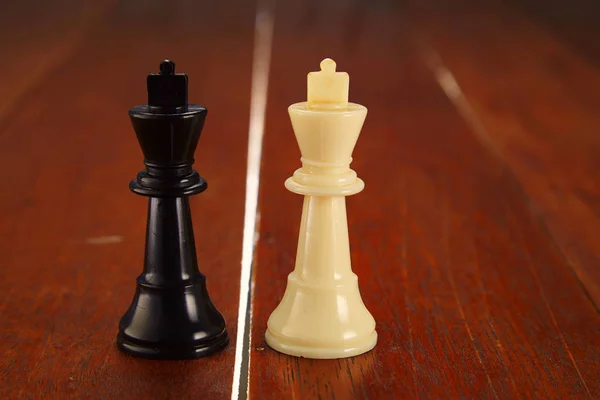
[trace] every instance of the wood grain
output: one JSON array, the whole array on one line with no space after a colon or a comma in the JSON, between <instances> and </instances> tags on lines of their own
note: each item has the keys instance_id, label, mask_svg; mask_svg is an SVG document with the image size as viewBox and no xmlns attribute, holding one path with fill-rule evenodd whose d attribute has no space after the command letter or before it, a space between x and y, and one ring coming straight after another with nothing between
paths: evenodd
<instances>
[{"instance_id":1,"label":"wood grain","mask_svg":"<svg viewBox=\"0 0 600 400\"><path fill-rule=\"evenodd\" d=\"M127 115L129 107L146 102L145 75L156 71L161 60L168 57L176 61L178 70L189 74L190 100L204 104L210 111L196 155L196 168L209 183L208 191L191 199L200 268L206 275L211 298L226 318L230 334L235 338L241 252L247 132L255 4L241 2L231 5L166 2L127 1L119 3L89 35L82 45L44 80L12 116L1 132L0 161L0 225L2 264L0 271L0 399L64 399L68 398L139 399L230 398L235 341L222 353L210 358L189 362L159 362L136 360L117 351L115 344L118 322L133 297L136 277L142 270L147 201L129 192L128 183L143 166L143 158Z\"/></svg>"},{"instance_id":2,"label":"wood grain","mask_svg":"<svg viewBox=\"0 0 600 400\"><path fill-rule=\"evenodd\" d=\"M28 94L34 95L36 85L50 77L53 71L72 55L107 12L116 6L117 0L86 1L62 0L47 2L29 0L16 2L4 2L0 4L0 50L4 56L0 68L0 85L3 94L0 100L0 128L11 115L13 110L19 109L28 99Z\"/></svg>"},{"instance_id":3,"label":"wood grain","mask_svg":"<svg viewBox=\"0 0 600 400\"><path fill-rule=\"evenodd\" d=\"M385 2L363 8L359 18L351 18L352 11L340 4L324 6L316 16L302 3L277 8L272 71L266 127L260 203L261 222L254 277L250 395L251 399L518 398L597 398L600 394L598 357L600 322L596 306L587 295L570 264L510 166L479 141L473 129L446 96L426 62L419 33L409 27L410 9ZM301 163L286 109L289 104L304 100L306 72L314 70L323 57L332 57L351 77L351 100L366 105L370 111L354 155L353 167L366 182L365 192L347 199L353 262L365 303L378 322L379 344L370 354L343 360L308 360L285 356L267 348L264 338L267 318L283 295L287 274L293 269L302 198L284 190L283 182ZM347 46L347 34L358 26L362 31L353 46ZM448 54L459 44L445 41ZM472 79L484 89L489 81ZM524 66L520 74L535 74ZM551 177L537 177L544 185ZM456 16L446 9L448 21Z\"/></svg>"},{"instance_id":4,"label":"wood grain","mask_svg":"<svg viewBox=\"0 0 600 400\"><path fill-rule=\"evenodd\" d=\"M596 304L600 304L600 191L596 177L600 167L600 116L596 111L600 105L600 65L592 63L569 45L570 41L563 39L564 28L549 32L546 27L517 13L516 9L503 6L487 7L470 6L469 18L447 12L434 2L426 11L413 13L412 22L426 39L429 50L437 53L443 65L455 78L471 111L469 117L479 138L505 162L521 182L526 193L532 200L532 212L546 223L551 234ZM567 7L563 7L565 15L569 15ZM511 26L510 31L504 30L503 26ZM457 108L465 107L462 102Z\"/></svg>"},{"instance_id":5,"label":"wood grain","mask_svg":"<svg viewBox=\"0 0 600 400\"><path fill-rule=\"evenodd\" d=\"M250 399L527 398L600 398L600 272L598 172L600 83L595 30L589 16L596 6L586 0L536 10L539 0L523 3L428 0L415 2L277 2L261 177L259 241L255 252L251 326ZM145 102L145 77L167 56L190 76L190 99L208 106L209 116L198 148L196 167L209 184L209 191L191 199L200 267L207 276L212 299L226 317L232 338L236 332L255 8L254 2L203 3L179 0L169 2L60 0L51 5L29 2L0 5L0 50L11 57L0 69L0 234L0 398L228 399L231 395L235 341L220 355L191 362L153 362L126 357L115 349L116 324L130 302L143 257L146 202L128 191L127 185L142 166L142 157L126 114L130 106ZM366 191L347 199L353 264L366 305L378 320L379 346L372 352L352 359L312 361L280 355L263 342L267 318L282 296L295 256L302 198L285 190L283 183L301 163L287 112L288 104L305 99L305 76L326 56L351 75L351 100L368 106L369 114L354 155L353 167L366 182Z\"/></svg>"},{"instance_id":6,"label":"wood grain","mask_svg":"<svg viewBox=\"0 0 600 400\"><path fill-rule=\"evenodd\" d=\"M507 2L516 10L522 10L526 17L556 38L560 39L573 51L578 53L589 61L600 67L600 43L597 39L600 35L600 26L597 22L600 15L600 3L594 0L576 0L567 3L557 0L511 0Z\"/></svg>"}]
</instances>

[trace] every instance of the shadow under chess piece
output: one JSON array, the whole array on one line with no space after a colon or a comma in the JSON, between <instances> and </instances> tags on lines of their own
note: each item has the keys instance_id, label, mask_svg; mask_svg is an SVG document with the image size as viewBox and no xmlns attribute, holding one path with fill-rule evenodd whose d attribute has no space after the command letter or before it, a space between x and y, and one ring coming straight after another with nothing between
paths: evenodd
<instances>
[{"instance_id":1,"label":"shadow under chess piece","mask_svg":"<svg viewBox=\"0 0 600 400\"><path fill-rule=\"evenodd\" d=\"M287 189L304 197L295 268L289 276L285 293L280 303L270 316L265 337L268 345L277 351L295 356L325 359L349 357L364 353L374 348L377 338L374 319L365 306L360 295L357 275L353 273L351 265L345 197L363 191L364 183L350 167L352 153L367 115L367 108L358 104L348 103L349 74L336 72L334 60L326 59L321 64L321 71L308 74L307 102L292 104L288 110L302 156L302 165L285 184Z\"/></svg>"},{"instance_id":2,"label":"shadow under chess piece","mask_svg":"<svg viewBox=\"0 0 600 400\"><path fill-rule=\"evenodd\" d=\"M119 349L135 356L158 359L186 359L207 356L225 347L229 341L224 318L210 300L204 277L198 270L195 242L188 196L200 193L206 189L207 184L192 167L196 148L208 110L202 106L188 103L187 88L187 75L175 73L175 64L165 59L160 66L160 73L149 75L147 79L148 105L135 106L128 112L145 158L144 162L146 167L130 184L130 189L135 193L149 198L144 268L143 273L137 278L137 289L129 309L120 321L117 342Z\"/></svg>"}]
</instances>

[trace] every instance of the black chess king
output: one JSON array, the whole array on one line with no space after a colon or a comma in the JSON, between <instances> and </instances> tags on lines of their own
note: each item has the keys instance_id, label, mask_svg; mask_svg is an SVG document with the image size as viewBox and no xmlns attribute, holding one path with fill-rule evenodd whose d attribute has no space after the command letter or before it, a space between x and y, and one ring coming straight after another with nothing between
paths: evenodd
<instances>
[{"instance_id":1,"label":"black chess king","mask_svg":"<svg viewBox=\"0 0 600 400\"><path fill-rule=\"evenodd\" d=\"M148 104L134 107L128 112L144 156L145 169L129 185L134 194L149 197L145 252L143 272L137 279L137 288L131 305L120 321L117 342L120 349L134 356L156 359L187 359L207 356L224 348L229 342L224 318L211 301L207 289L204 275L199 273L189 200L188 196L198 194L206 190L207 184L192 167L195 152L208 110L200 105L188 104L188 82L187 75L175 72L175 63L165 59L160 66L160 72L147 75Z\"/></svg>"}]
</instances>

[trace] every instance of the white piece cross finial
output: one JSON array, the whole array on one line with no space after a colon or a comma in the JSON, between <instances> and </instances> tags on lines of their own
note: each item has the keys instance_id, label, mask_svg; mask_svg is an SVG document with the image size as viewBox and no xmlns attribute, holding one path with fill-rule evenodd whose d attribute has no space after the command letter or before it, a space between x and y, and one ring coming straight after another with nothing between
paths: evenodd
<instances>
[{"instance_id":1,"label":"white piece cross finial","mask_svg":"<svg viewBox=\"0 0 600 400\"><path fill-rule=\"evenodd\" d=\"M336 72L336 64L334 60L327 58L320 63L321 71L315 72L310 72L307 77L307 103L310 108L332 108L330 107L338 108L347 106L348 102L349 84L349 75L345 72Z\"/></svg>"},{"instance_id":2,"label":"white piece cross finial","mask_svg":"<svg viewBox=\"0 0 600 400\"><path fill-rule=\"evenodd\" d=\"M336 70L336 62L329 58L326 58L320 63L321 71L328 73L334 73Z\"/></svg>"}]
</instances>

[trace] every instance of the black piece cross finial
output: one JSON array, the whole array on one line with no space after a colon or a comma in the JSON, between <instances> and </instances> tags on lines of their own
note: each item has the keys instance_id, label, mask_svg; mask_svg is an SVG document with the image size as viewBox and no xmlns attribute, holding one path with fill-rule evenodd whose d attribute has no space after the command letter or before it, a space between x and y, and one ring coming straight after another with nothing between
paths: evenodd
<instances>
[{"instance_id":1,"label":"black piece cross finial","mask_svg":"<svg viewBox=\"0 0 600 400\"><path fill-rule=\"evenodd\" d=\"M180 73L175 73L175 63L167 59L162 61L159 68L160 72L148 75L147 79L148 105L154 107L175 108L188 106L188 78L186 74Z\"/></svg>"},{"instance_id":2,"label":"black piece cross finial","mask_svg":"<svg viewBox=\"0 0 600 400\"><path fill-rule=\"evenodd\" d=\"M175 63L169 60L164 60L160 65L160 73L164 75L174 75L175 73Z\"/></svg>"}]
</instances>

